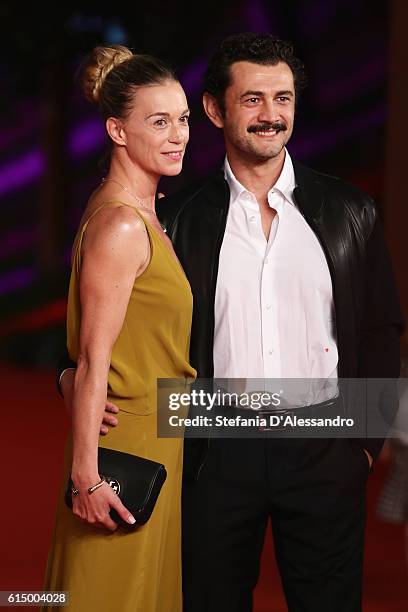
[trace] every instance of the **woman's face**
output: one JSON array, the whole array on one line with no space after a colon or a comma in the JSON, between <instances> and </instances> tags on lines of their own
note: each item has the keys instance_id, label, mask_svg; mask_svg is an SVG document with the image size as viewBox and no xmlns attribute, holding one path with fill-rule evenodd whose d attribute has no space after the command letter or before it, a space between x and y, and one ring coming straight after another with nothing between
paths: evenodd
<instances>
[{"instance_id":1,"label":"woman's face","mask_svg":"<svg viewBox=\"0 0 408 612\"><path fill-rule=\"evenodd\" d=\"M172 176L180 173L186 146L189 139L189 109L184 91L179 82L167 81L161 84L139 87L134 96L134 105L129 115L123 122L123 133L128 154L132 161L143 168L148 174Z\"/></svg>"}]
</instances>

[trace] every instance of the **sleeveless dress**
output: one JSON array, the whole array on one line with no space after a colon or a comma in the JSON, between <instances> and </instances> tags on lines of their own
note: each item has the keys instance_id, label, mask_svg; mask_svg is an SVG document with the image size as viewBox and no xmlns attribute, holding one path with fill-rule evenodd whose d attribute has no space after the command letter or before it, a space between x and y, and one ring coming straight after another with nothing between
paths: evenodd
<instances>
[{"instance_id":1,"label":"sleeveless dress","mask_svg":"<svg viewBox=\"0 0 408 612\"><path fill-rule=\"evenodd\" d=\"M66 506L63 497L71 463L72 442L69 436L66 448L64 479L58 503L56 521L46 572L45 590L69 591L69 604L65 609L74 612L181 612L181 486L183 439L156 437L157 399L156 378L182 378L190 381L197 374L188 361L192 308L192 295L188 281L180 265L158 234L134 208L130 206L144 222L150 242L151 258L146 270L135 280L122 328L113 348L108 379L108 399L119 407L118 424L106 437L100 436L99 445L148 458L163 463L167 471L167 477L149 521L129 533L119 527L114 533L103 532L78 520ZM72 359L77 360L81 314L79 290L82 239L91 218L106 205L129 206L117 201L108 201L97 208L79 230L74 251L68 301L67 331L68 351Z\"/></svg>"}]
</instances>

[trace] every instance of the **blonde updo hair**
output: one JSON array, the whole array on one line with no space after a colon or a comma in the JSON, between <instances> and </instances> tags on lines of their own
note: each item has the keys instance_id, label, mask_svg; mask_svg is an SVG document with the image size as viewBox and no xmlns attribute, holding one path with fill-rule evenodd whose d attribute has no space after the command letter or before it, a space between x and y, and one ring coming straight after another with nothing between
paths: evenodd
<instances>
[{"instance_id":1,"label":"blonde updo hair","mask_svg":"<svg viewBox=\"0 0 408 612\"><path fill-rule=\"evenodd\" d=\"M86 99L98 105L103 118L114 117L125 119L132 107L133 96L138 87L160 84L166 81L178 81L174 71L162 61L150 55L134 54L129 48L119 45L98 46L85 58L80 71L82 86Z\"/></svg>"},{"instance_id":2,"label":"blonde updo hair","mask_svg":"<svg viewBox=\"0 0 408 612\"><path fill-rule=\"evenodd\" d=\"M96 47L89 56L83 70L82 82L84 93L87 99L92 102L98 103L100 96L100 91L107 75L114 67L127 60L134 57L133 53L126 47L118 45L114 45L110 47Z\"/></svg>"}]
</instances>

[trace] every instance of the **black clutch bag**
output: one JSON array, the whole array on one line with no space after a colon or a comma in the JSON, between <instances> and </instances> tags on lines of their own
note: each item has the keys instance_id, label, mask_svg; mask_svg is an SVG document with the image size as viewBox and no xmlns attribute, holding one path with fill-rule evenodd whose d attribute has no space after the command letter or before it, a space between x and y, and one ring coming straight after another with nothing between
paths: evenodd
<instances>
[{"instance_id":1,"label":"black clutch bag","mask_svg":"<svg viewBox=\"0 0 408 612\"><path fill-rule=\"evenodd\" d=\"M115 450L98 447L98 467L99 473L106 481L120 498L125 507L130 511L136 520L135 527L148 521L152 513L162 486L166 479L167 473L163 464L137 456ZM72 480L69 479L65 495L65 501L68 507L72 509ZM113 521L131 527L121 519L115 510L111 508L110 515Z\"/></svg>"}]
</instances>

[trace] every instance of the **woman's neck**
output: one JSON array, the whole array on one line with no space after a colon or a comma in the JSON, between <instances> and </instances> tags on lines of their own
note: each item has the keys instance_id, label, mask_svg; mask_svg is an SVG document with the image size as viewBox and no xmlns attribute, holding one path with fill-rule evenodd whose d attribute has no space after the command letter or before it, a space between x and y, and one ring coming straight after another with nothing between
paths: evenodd
<instances>
[{"instance_id":1,"label":"woman's neck","mask_svg":"<svg viewBox=\"0 0 408 612\"><path fill-rule=\"evenodd\" d=\"M123 163L120 159L112 158L112 159L106 179L114 181L126 191L143 202L147 206L154 205L159 177L151 175L141 169L127 163Z\"/></svg>"}]
</instances>

